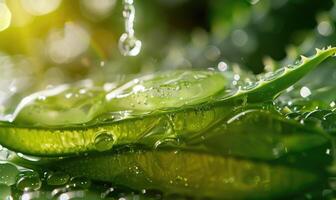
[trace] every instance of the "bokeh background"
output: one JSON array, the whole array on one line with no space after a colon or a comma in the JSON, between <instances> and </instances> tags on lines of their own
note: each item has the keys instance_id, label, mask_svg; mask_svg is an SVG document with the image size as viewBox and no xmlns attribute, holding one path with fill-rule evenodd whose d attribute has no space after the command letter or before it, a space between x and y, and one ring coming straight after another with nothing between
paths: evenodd
<instances>
[{"instance_id":1,"label":"bokeh background","mask_svg":"<svg viewBox=\"0 0 336 200\"><path fill-rule=\"evenodd\" d=\"M330 0L145 0L135 0L136 15L135 22L135 36L141 40L143 45L141 53L135 57L123 57L118 50L118 40L124 29L122 14L122 0L0 0L0 112L3 104L18 93L23 94L55 85L89 79L98 82L112 81L126 76L172 69L204 69L211 68L222 71L230 70L235 71L245 70L250 73L257 74L273 70L282 65L294 62L300 54L313 54L315 48L334 44L336 37L335 31L336 19L336 1Z\"/></svg>"}]
</instances>

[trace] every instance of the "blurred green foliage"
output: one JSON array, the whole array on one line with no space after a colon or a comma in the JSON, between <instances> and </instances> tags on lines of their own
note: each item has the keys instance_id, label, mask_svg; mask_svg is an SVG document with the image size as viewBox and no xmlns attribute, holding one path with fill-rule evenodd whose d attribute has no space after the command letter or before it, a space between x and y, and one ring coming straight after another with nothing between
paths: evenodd
<instances>
[{"instance_id":1,"label":"blurred green foliage","mask_svg":"<svg viewBox=\"0 0 336 200\"><path fill-rule=\"evenodd\" d=\"M59 1L60 5L48 13L36 16L29 10L46 1L40 0L33 3L29 0L6 0L12 15L12 22L9 28L0 33L0 68L2 72L0 86L0 91L7 93L11 86L15 86L15 91L30 88L43 88L47 86L89 78L95 81L101 81L120 79L125 74L149 73L154 71L181 68L216 68L221 61L228 63L229 68L244 68L256 73L267 71L276 63L282 61L287 57L291 62L300 53L306 53L315 47L320 47L333 44L333 40L336 36L334 32L336 17L336 9L334 0L317 1L313 0L204 0L200 1L184 0L169 0L135 1L136 13L135 26L136 36L143 41L143 49L138 57L124 57L120 55L118 48L118 38L123 33L122 1L112 0L75 0L71 1L53 0L48 3ZM83 41L88 35L88 45ZM27 81L22 83L19 79Z\"/></svg>"}]
</instances>

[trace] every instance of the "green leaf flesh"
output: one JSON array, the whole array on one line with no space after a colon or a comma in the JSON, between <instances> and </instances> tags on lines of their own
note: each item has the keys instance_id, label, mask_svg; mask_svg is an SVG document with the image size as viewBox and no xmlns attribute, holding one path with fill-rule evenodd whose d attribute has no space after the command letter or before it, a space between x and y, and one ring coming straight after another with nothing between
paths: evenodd
<instances>
[{"instance_id":1,"label":"green leaf flesh","mask_svg":"<svg viewBox=\"0 0 336 200\"><path fill-rule=\"evenodd\" d=\"M138 143L142 139L156 141L174 138L179 135L203 133L215 124L233 113L236 107L249 103L266 101L272 99L285 89L297 81L326 58L335 54L336 48L319 49L313 57L303 59L301 63L295 66L282 68L281 73L277 72L266 76L256 83L254 87L239 87L235 93L228 93L225 89L226 79L219 73L204 71L182 71L141 78L137 81L131 81L106 94L98 90L93 90L82 92L84 96L71 98L67 101L66 95L69 88L65 86L59 91L48 91L44 99L39 98L40 92L24 100L13 122L1 122L0 127L0 143L7 148L28 154L51 156L75 154L92 151L106 151L117 145ZM105 138L98 137L105 134Z\"/></svg>"},{"instance_id":2,"label":"green leaf flesh","mask_svg":"<svg viewBox=\"0 0 336 200\"><path fill-rule=\"evenodd\" d=\"M320 182L324 177L323 172L304 170L284 165L266 163L207 154L182 151L133 151L113 155L103 154L82 158L75 158L67 159L51 164L57 169L69 173L73 176L84 176L99 181L111 182L118 185L123 185L137 190L152 189L163 191L167 194L172 193L182 194L187 196L217 199L261 199L278 198L292 195L309 188Z\"/></svg>"}]
</instances>

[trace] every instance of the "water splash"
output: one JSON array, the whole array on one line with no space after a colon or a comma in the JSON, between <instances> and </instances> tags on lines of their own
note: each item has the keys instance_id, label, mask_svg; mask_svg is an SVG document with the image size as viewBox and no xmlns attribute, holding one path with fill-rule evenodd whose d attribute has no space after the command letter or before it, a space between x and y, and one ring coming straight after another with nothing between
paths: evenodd
<instances>
[{"instance_id":1,"label":"water splash","mask_svg":"<svg viewBox=\"0 0 336 200\"><path fill-rule=\"evenodd\" d=\"M123 0L124 7L123 10L123 16L125 23L125 31L121 36L119 40L119 49L122 55L125 56L136 56L140 53L142 44L140 40L137 39L134 35L134 28L133 28L135 16L135 9L133 4L133 0Z\"/></svg>"}]
</instances>

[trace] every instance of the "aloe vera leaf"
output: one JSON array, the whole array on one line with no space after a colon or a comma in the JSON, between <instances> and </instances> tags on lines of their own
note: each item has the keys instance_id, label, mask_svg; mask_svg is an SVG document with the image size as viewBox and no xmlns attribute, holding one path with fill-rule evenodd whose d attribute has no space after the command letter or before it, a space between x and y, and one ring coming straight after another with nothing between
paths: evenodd
<instances>
[{"instance_id":1,"label":"aloe vera leaf","mask_svg":"<svg viewBox=\"0 0 336 200\"><path fill-rule=\"evenodd\" d=\"M316 54L312 57L308 58L303 57L301 64L291 66L282 68L277 71L267 75L263 78L249 86L239 87L237 92L232 93L227 90L228 88L227 78L222 74L218 72L208 71L175 71L155 74L138 78L118 86L110 92L106 92L102 89L92 88L73 89L66 85L49 90L36 93L23 99L14 112L3 118L14 123L29 126L70 126L76 124L81 124L90 122L99 123L95 119L103 114L111 119L120 120L127 118L134 118L160 111L161 110L174 112L175 110L184 106L195 106L206 103L230 104L237 105L237 99L244 99L248 102L257 102L269 100L275 97L282 91L295 83L321 62L336 52L336 48L330 48L323 50L318 50Z\"/></svg>"},{"instance_id":2,"label":"aloe vera leaf","mask_svg":"<svg viewBox=\"0 0 336 200\"><path fill-rule=\"evenodd\" d=\"M105 113L109 113L110 117L120 118L120 116L120 112L127 112L126 117L122 116L121 118L125 118L129 115L136 117L158 110L169 110L173 111L177 108L210 102L225 103L233 99L246 98L247 102L258 102L272 99L282 91L295 83L326 58L332 55L336 52L336 48L330 48L323 50L317 50L316 54L310 58L303 57L302 63L291 67L284 67L273 73L266 75L260 80L254 83L250 86L241 87L236 93L228 93L227 78L222 74L218 72L206 71L175 71L150 75L138 78L117 87L110 92L106 92L102 89L92 88L72 89L69 85L62 86L49 90L36 93L23 99L14 112L8 115L7 119L17 124L43 126L60 126L86 123Z\"/></svg>"},{"instance_id":3,"label":"aloe vera leaf","mask_svg":"<svg viewBox=\"0 0 336 200\"><path fill-rule=\"evenodd\" d=\"M304 58L301 64L283 68L278 71L266 76L255 84L254 89L244 87L235 94L227 94L226 89L227 80L221 73L208 71L176 71L141 77L118 87L108 93L101 90L96 91L92 89L79 89L78 92L63 86L34 94L22 100L12 115L9 115L10 120L15 120L15 123L45 125L53 126L85 123L92 120L103 113L107 113L125 111L131 111L133 115L143 115L144 113L162 109L177 108L187 105L194 105L211 101L220 102L234 98L247 97L247 100L252 102L268 100L276 95L283 90L296 82L308 72L322 61L336 52L336 48L329 48L325 50L319 50L316 55L310 58ZM217 99L209 98L220 92L222 92Z\"/></svg>"},{"instance_id":4,"label":"aloe vera leaf","mask_svg":"<svg viewBox=\"0 0 336 200\"><path fill-rule=\"evenodd\" d=\"M60 162L51 164L53 167L71 174L73 176L84 176L94 180L111 182L115 184L122 185L138 190L147 189L155 189L163 191L166 193L175 193L199 197L208 197L218 199L255 199L277 197L285 196L308 188L319 182L323 176L323 171L311 171L290 167L283 165L274 165L263 162L256 162L248 160L198 153L179 151L146 151L144 152L128 152L114 155L102 154L94 156L82 158L74 158L66 159Z\"/></svg>"},{"instance_id":5,"label":"aloe vera leaf","mask_svg":"<svg viewBox=\"0 0 336 200\"><path fill-rule=\"evenodd\" d=\"M285 67L281 68L274 72L268 73L255 84L253 89L243 90L237 91L239 92L233 96L246 96L248 102L258 102L271 99L277 96L278 94L298 81L319 64L327 58L334 55L336 52L336 47L329 47L326 49L316 49L316 54L313 56L308 58L301 55L301 62L298 64Z\"/></svg>"},{"instance_id":6,"label":"aloe vera leaf","mask_svg":"<svg viewBox=\"0 0 336 200\"><path fill-rule=\"evenodd\" d=\"M300 164L310 162L317 166L322 164L330 163L332 159L331 155L332 147L329 137L318 129L310 127L306 127L299 123L285 118L281 115L263 110L251 109L242 111L223 122L221 122L209 129L200 136L188 134L182 134L180 141L185 141L178 145L166 145L166 149L169 147L183 149L194 150L217 154L235 156L253 159L285 162L293 164Z\"/></svg>"},{"instance_id":7,"label":"aloe vera leaf","mask_svg":"<svg viewBox=\"0 0 336 200\"><path fill-rule=\"evenodd\" d=\"M223 74L212 71L173 71L146 76L133 80L133 84L121 86L122 87L111 92L106 95L108 110L121 110L130 109L140 111L142 110L149 111L167 108L178 107L206 102L212 96L222 90L227 86L228 82L227 78ZM119 95L121 96L115 99Z\"/></svg>"},{"instance_id":8,"label":"aloe vera leaf","mask_svg":"<svg viewBox=\"0 0 336 200\"><path fill-rule=\"evenodd\" d=\"M317 109L316 108L308 110L307 109L306 107L300 111L295 112L291 112L287 114L287 118L289 118L298 121L306 126L307 128L312 127L318 127L322 129L326 132L334 136L336 132L336 115L335 110Z\"/></svg>"},{"instance_id":9,"label":"aloe vera leaf","mask_svg":"<svg viewBox=\"0 0 336 200\"><path fill-rule=\"evenodd\" d=\"M38 155L45 156L75 154L93 151L105 151L110 149L115 146L126 144L146 143L148 145L154 145L157 140L165 138L175 138L180 134L190 134L197 133L212 126L218 121L224 117L223 113L227 113L228 107L212 107L206 106L202 108L191 108L180 112L155 115L151 115L143 118L130 119L99 125L101 126L73 127L52 129L44 128L30 128L15 126L11 124L3 124L0 129L0 140L2 145L16 151L32 155Z\"/></svg>"},{"instance_id":10,"label":"aloe vera leaf","mask_svg":"<svg viewBox=\"0 0 336 200\"><path fill-rule=\"evenodd\" d=\"M115 144L136 143L140 138L150 134L152 138L170 138L181 133L190 133L186 127L196 127L198 131L191 131L192 133L201 132L215 122L226 117L233 111L238 99L245 99L253 101L258 97L265 99L271 98L283 89L295 82L317 64L335 52L335 47L320 51L312 58L304 60L303 64L290 68L284 68L285 73L274 79L261 83L253 89L245 90L240 90L235 94L224 97L217 92L224 91L225 86L218 84L223 83L227 80L217 73L211 72L182 72L181 78L170 80L171 76L157 79L153 77L149 78L154 84L156 89L168 84L169 88L174 88L176 92L167 96L157 95L152 95L152 102L166 101L171 103L162 103L163 107L159 106L156 112L152 106L148 111L141 110L146 107L140 107L140 111L132 110L132 102L136 101L138 97L146 97L146 91L139 90L140 94L133 92L134 88L127 85L122 87L122 91L133 91L114 98L120 98L120 102L129 102L128 111L126 105L118 107L118 111L110 113L109 106L103 100L94 105L95 99L101 95L89 95L79 100L81 109L85 108L83 112L78 112L71 102L65 106L57 98L64 98L63 90L60 96L51 94L50 98L55 100L46 99L36 103L39 95L35 95L31 103L28 98L27 107L23 106L23 111L18 113L18 117L13 124L2 123L0 130L0 143L7 147L27 154L44 155L58 155L78 153L94 150L108 150ZM205 121L205 125L201 123L204 105L215 108L221 110L221 114ZM181 83L185 84L186 76L194 83L181 90L176 90ZM174 98L181 95L186 99L191 98L188 104L183 106L175 102L186 102ZM99 113L105 113L110 121L105 122L103 118L96 118ZM207 82L211 82L211 86L216 85L216 89L205 89ZM176 122L171 123L171 118L176 114L180 116ZM153 133L148 130L155 129L161 130ZM97 138L102 133L106 133L103 138ZM91 101L91 106L87 106L87 101ZM175 126L182 127L177 132ZM194 92L188 94L190 88ZM79 116L79 120L71 120ZM193 93L196 93L196 97L192 98ZM125 110L119 111L123 106ZM185 91L188 95L182 95ZM163 128L168 125L168 129Z\"/></svg>"},{"instance_id":11,"label":"aloe vera leaf","mask_svg":"<svg viewBox=\"0 0 336 200\"><path fill-rule=\"evenodd\" d=\"M289 120L283 119L279 116L262 110L248 110L234 115L229 119L219 122L213 127L215 119L219 120L221 115L225 108L219 107L216 109L203 110L202 112L178 113L161 116L165 118L151 117L136 120L122 121L114 127L110 125L103 127L98 127L92 130L85 130L86 132L78 135L83 136L83 138L74 138L71 133L63 132L58 132L59 136L54 133L43 129L35 140L28 140L25 145L20 145L21 149L16 149L16 151L25 152L32 154L44 156L51 155L62 155L98 151L106 151L112 148L118 148L118 146L140 144L141 148L174 149L181 149L199 152L211 153L217 155L226 155L259 160L264 160L295 165L302 163L311 162L311 166L319 167L324 164L331 162L331 154L326 152L331 150L330 139L317 130L306 128L300 124ZM4 141L12 142L13 147L17 141L13 138L9 138ZM144 129L143 123L148 124L152 124L152 128ZM24 135L20 135L20 138L30 137L29 132ZM114 130L119 131L120 135L114 135ZM132 128L128 130L129 123L133 124ZM9 132L8 136L15 136L17 135ZM200 131L208 129L203 133ZM125 128L120 131L120 127ZM125 134L126 130L130 134ZM22 130L17 132L21 134ZM37 144L31 141L36 141L38 145Z\"/></svg>"},{"instance_id":12,"label":"aloe vera leaf","mask_svg":"<svg viewBox=\"0 0 336 200\"><path fill-rule=\"evenodd\" d=\"M102 115L115 121L134 116L138 117L160 109L177 108L208 101L210 97L223 90L227 83L226 77L221 73L210 71L169 71L145 76L135 79L123 84L116 83L118 86L110 91L106 91L101 87L83 86L74 88L70 85L62 85L58 87L44 91L38 92L23 99L14 112L7 116L8 120L20 125L33 126L57 126L61 127L81 124L89 122Z\"/></svg>"}]
</instances>

